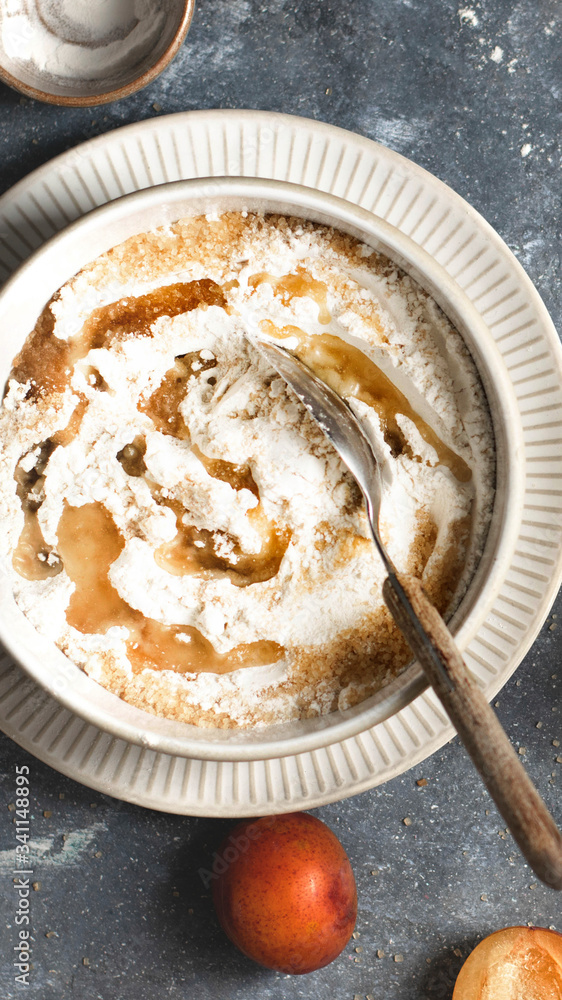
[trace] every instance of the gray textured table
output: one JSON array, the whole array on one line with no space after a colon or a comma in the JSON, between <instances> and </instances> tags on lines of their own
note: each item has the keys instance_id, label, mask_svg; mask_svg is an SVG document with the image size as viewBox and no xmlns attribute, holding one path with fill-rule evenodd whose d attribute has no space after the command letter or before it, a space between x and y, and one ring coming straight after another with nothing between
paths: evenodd
<instances>
[{"instance_id":1,"label":"gray textured table","mask_svg":"<svg viewBox=\"0 0 562 1000\"><path fill-rule=\"evenodd\" d=\"M560 897L539 885L521 859L456 739L418 768L378 789L317 811L341 838L354 866L360 895L356 938L333 965L310 976L293 979L262 970L238 954L217 928L208 894L198 876L229 824L159 814L100 796L43 766L6 738L0 738L0 856L2 871L0 995L8 1000L21 994L14 984L13 956L15 899L12 884L14 767L29 764L33 794L33 831L37 857L31 903L34 953L29 997L35 1000L148 1000L156 996L274 1000L315 997L447 1000L462 960L481 936L501 926L529 922L562 930ZM200 0L190 35L176 62L149 89L123 102L95 109L57 109L33 103L0 86L0 191L52 156L96 134L161 113L208 107L264 108L318 118L376 138L433 171L479 209L512 248L537 285L556 323L561 315L559 203L561 73L554 56L560 49L560 20L556 0L490 0L465 7L450 0L352 0L347 5L328 0ZM560 817L561 741L562 639L562 603L559 599L534 649L499 697L499 714L551 809Z\"/></svg>"}]
</instances>

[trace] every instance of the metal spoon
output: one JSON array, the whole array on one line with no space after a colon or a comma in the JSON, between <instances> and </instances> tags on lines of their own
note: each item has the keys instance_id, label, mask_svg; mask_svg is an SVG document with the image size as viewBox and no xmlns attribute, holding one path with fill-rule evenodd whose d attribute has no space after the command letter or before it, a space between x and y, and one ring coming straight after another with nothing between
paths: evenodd
<instances>
[{"instance_id":1,"label":"metal spoon","mask_svg":"<svg viewBox=\"0 0 562 1000\"><path fill-rule=\"evenodd\" d=\"M369 442L348 405L297 358L278 345L252 338L252 343L295 392L332 444L355 479L364 497L371 533L388 575L383 585L384 600L462 739L474 764L524 856L539 878L554 889L562 889L562 838L552 817L516 755L504 730L466 666L444 621L425 595L418 578L397 573L381 539L378 523L381 501L381 478L377 462Z\"/></svg>"}]
</instances>

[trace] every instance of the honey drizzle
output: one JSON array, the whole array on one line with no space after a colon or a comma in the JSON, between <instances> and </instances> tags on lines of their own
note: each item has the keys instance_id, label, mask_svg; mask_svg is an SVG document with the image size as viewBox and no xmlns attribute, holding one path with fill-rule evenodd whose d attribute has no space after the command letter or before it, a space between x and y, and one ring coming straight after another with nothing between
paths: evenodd
<instances>
[{"instance_id":1,"label":"honey drizzle","mask_svg":"<svg viewBox=\"0 0 562 1000\"><path fill-rule=\"evenodd\" d=\"M140 435L116 455L127 475L144 478L157 504L171 509L176 519L176 535L171 541L164 543L155 550L154 557L158 566L171 574L180 576L195 574L210 576L227 576L234 585L242 587L269 580L277 574L291 537L290 531L281 529L266 517L260 504L247 512L248 519L263 541L259 553L243 553L236 539L223 531L202 529L186 522L189 512L178 499L164 495L161 487L148 476L145 462L146 442ZM259 498L259 492L248 467L205 457L199 448L193 448L196 454L208 468L209 474L227 482L236 490L249 489ZM220 553L221 544L227 543L231 553L227 556Z\"/></svg>"},{"instance_id":2,"label":"honey drizzle","mask_svg":"<svg viewBox=\"0 0 562 1000\"><path fill-rule=\"evenodd\" d=\"M45 469L56 444L50 439L37 446L39 452L34 466L29 472L23 468L20 460L16 466L14 473L16 484L16 492L24 514L24 525L16 546L12 555L12 564L15 571L27 580L45 580L61 573L62 565L59 558L46 543L38 519L38 511L43 501L43 490L45 478Z\"/></svg>"},{"instance_id":3,"label":"honey drizzle","mask_svg":"<svg viewBox=\"0 0 562 1000\"><path fill-rule=\"evenodd\" d=\"M153 335L152 326L160 318L164 316L171 318L203 306L215 305L224 307L227 302L219 285L211 279L202 279L183 283L176 283L162 286L144 295L127 297L95 310L84 325L77 339L85 355L92 349L110 347L112 343L132 335L149 337Z\"/></svg>"},{"instance_id":4,"label":"honey drizzle","mask_svg":"<svg viewBox=\"0 0 562 1000\"><path fill-rule=\"evenodd\" d=\"M85 414L89 404L89 399L79 392L78 397L78 402L74 409L66 426L53 434L50 439L55 447L60 446L65 447L69 445L78 434Z\"/></svg>"},{"instance_id":5,"label":"honey drizzle","mask_svg":"<svg viewBox=\"0 0 562 1000\"><path fill-rule=\"evenodd\" d=\"M178 356L174 359L174 365L166 372L161 382L147 400L141 401L138 405L139 410L147 414L152 420L157 430L161 432L183 440L189 440L190 435L180 411L180 405L185 397L190 379L209 369L216 367L216 360L202 360L198 351L187 354ZM194 371L193 366L194 362L199 364L198 370Z\"/></svg>"},{"instance_id":6,"label":"honey drizzle","mask_svg":"<svg viewBox=\"0 0 562 1000\"><path fill-rule=\"evenodd\" d=\"M331 315L327 305L328 288L325 282L313 278L304 267L298 266L293 273L280 276L276 276L266 272L261 272L248 278L248 286L255 288L264 282L270 284L275 294L279 294L284 305L290 302L293 298L306 297L312 298L317 304L319 309L318 320L323 325L329 324L331 320Z\"/></svg>"},{"instance_id":7,"label":"honey drizzle","mask_svg":"<svg viewBox=\"0 0 562 1000\"><path fill-rule=\"evenodd\" d=\"M24 515L24 525L12 556L12 565L18 574L29 580L44 580L57 575L61 572L62 565L59 557L45 541L38 518L38 511L43 502L43 491L46 467L52 453L58 446L66 447L77 435L88 404L87 398L79 394L78 402L70 417L68 424L36 447L39 452L34 467L27 473L19 461L15 469L16 490Z\"/></svg>"},{"instance_id":8,"label":"honey drizzle","mask_svg":"<svg viewBox=\"0 0 562 1000\"><path fill-rule=\"evenodd\" d=\"M190 448L203 465L209 476L228 483L235 490L247 489L260 500L259 490L248 465L232 463L222 459L215 459L207 456L193 443Z\"/></svg>"},{"instance_id":9,"label":"honey drizzle","mask_svg":"<svg viewBox=\"0 0 562 1000\"><path fill-rule=\"evenodd\" d=\"M235 539L222 532L199 529L185 522L189 514L179 501L163 496L160 489L149 477L145 478L158 504L171 508L176 517L177 534L174 539L160 546L155 552L155 560L159 566L174 575L201 573L227 575L235 586L244 586L268 580L276 575L290 540L290 533L267 519L260 504L248 513L248 519L261 538L262 543L259 553L249 554L243 552ZM160 384L146 401L139 404L139 409L148 415L159 432L190 442L191 449L211 477L226 482L235 490L248 489L260 501L259 491L248 465L209 457L196 445L191 443L189 430L181 415L180 406L188 390L188 382L194 375L217 366L215 360L201 361L199 354L176 357L173 367L166 372ZM216 551L225 541L232 550L228 558ZM195 358L202 365L196 374L192 366Z\"/></svg>"},{"instance_id":10,"label":"honey drizzle","mask_svg":"<svg viewBox=\"0 0 562 1000\"><path fill-rule=\"evenodd\" d=\"M293 353L317 375L341 396L357 398L374 409L379 416L385 441L394 456L404 454L415 457L397 421L397 415L402 414L412 421L423 438L437 453L438 463L445 465L459 482L469 482L473 474L466 462L443 442L428 424L412 407L407 398L372 360L356 347L331 334L308 335L301 329L295 326L276 327L271 321L262 321L262 328L267 335L276 339L289 337L298 339L298 346Z\"/></svg>"},{"instance_id":11,"label":"honey drizzle","mask_svg":"<svg viewBox=\"0 0 562 1000\"><path fill-rule=\"evenodd\" d=\"M247 518L263 540L259 553L245 553L240 547L236 539L223 532L197 528L183 523L186 512L182 504L166 497L157 501L171 508L176 515L176 536L169 542L162 544L154 553L155 560L160 567L173 575L204 574L208 576L227 576L235 586L243 587L266 581L276 576L291 538L290 532L279 528L267 519L260 505L248 511ZM220 554L217 550L221 542L228 542L231 551L228 556Z\"/></svg>"},{"instance_id":12,"label":"honey drizzle","mask_svg":"<svg viewBox=\"0 0 562 1000\"><path fill-rule=\"evenodd\" d=\"M16 546L12 555L12 566L18 574L28 580L41 581L58 575L63 568L59 558L46 543L39 522L36 512L24 510L24 525Z\"/></svg>"},{"instance_id":13,"label":"honey drizzle","mask_svg":"<svg viewBox=\"0 0 562 1000\"><path fill-rule=\"evenodd\" d=\"M222 674L244 667L263 665L278 661L285 651L278 643L266 640L242 644L223 654L217 653L209 640L197 628L180 625L165 625L142 614L121 598L109 579L110 567L123 550L125 542L108 510L100 503L96 502L73 508L66 503L58 527L58 549L68 575L75 585L66 613L68 624L84 634L105 634L112 626L125 626L130 634L126 642L127 654L135 673L148 667L157 670L169 669L179 673L212 672Z\"/></svg>"},{"instance_id":14,"label":"honey drizzle","mask_svg":"<svg viewBox=\"0 0 562 1000\"><path fill-rule=\"evenodd\" d=\"M93 349L104 348L131 335L152 336L151 326L162 316L174 317L202 306L216 305L226 307L226 302L222 289L211 278L163 286L145 295L124 298L94 311L78 334L67 341L54 336L55 317L50 309L56 295L45 308L14 362L7 385L11 379L30 385L25 398L45 397L65 390L69 384L74 364L82 359Z\"/></svg>"}]
</instances>

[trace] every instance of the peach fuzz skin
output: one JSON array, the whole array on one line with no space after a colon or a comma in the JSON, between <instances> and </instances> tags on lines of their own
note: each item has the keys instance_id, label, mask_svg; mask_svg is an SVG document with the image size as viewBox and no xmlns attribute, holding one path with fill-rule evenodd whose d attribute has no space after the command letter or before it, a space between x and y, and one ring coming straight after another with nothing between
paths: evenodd
<instances>
[{"instance_id":1,"label":"peach fuzz skin","mask_svg":"<svg viewBox=\"0 0 562 1000\"><path fill-rule=\"evenodd\" d=\"M453 1000L521 1000L559 1000L562 996L562 935L554 931L538 927L516 926L497 931L480 942L470 955L461 969L455 985Z\"/></svg>"},{"instance_id":2,"label":"peach fuzz skin","mask_svg":"<svg viewBox=\"0 0 562 1000\"><path fill-rule=\"evenodd\" d=\"M340 842L324 823L307 813L295 813L240 823L224 841L218 852L224 871L215 878L213 885L213 900L219 920L230 940L248 957L269 968L289 974L304 974L326 966L338 956L351 937L357 915L357 899L354 875L348 858Z\"/></svg>"}]
</instances>

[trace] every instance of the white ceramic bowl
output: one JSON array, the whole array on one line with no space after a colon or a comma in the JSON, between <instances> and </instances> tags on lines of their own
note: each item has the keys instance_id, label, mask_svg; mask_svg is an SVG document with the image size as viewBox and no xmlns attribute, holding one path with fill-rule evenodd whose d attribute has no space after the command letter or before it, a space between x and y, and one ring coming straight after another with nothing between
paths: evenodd
<instances>
[{"instance_id":1,"label":"white ceramic bowl","mask_svg":"<svg viewBox=\"0 0 562 1000\"><path fill-rule=\"evenodd\" d=\"M488 399L496 443L496 500L484 552L467 592L449 625L461 650L477 635L491 608L514 553L523 500L523 441L520 417L504 363L487 328L466 296L440 265L409 238L383 220L343 200L309 188L278 181L227 177L182 181L137 192L96 209L54 237L24 263L0 293L0 384L5 385L14 357L52 294L85 264L128 237L193 215L231 210L265 211L297 216L343 230L390 257L432 295L462 335L477 366ZM312 719L241 731L200 728L159 718L129 705L94 682L51 643L39 635L15 604L5 566L0 565L0 640L33 679L67 708L111 735L169 754L208 760L255 760L292 755L344 740L379 723L407 705L427 686L420 667L414 662L399 677L355 708Z\"/></svg>"}]
</instances>

